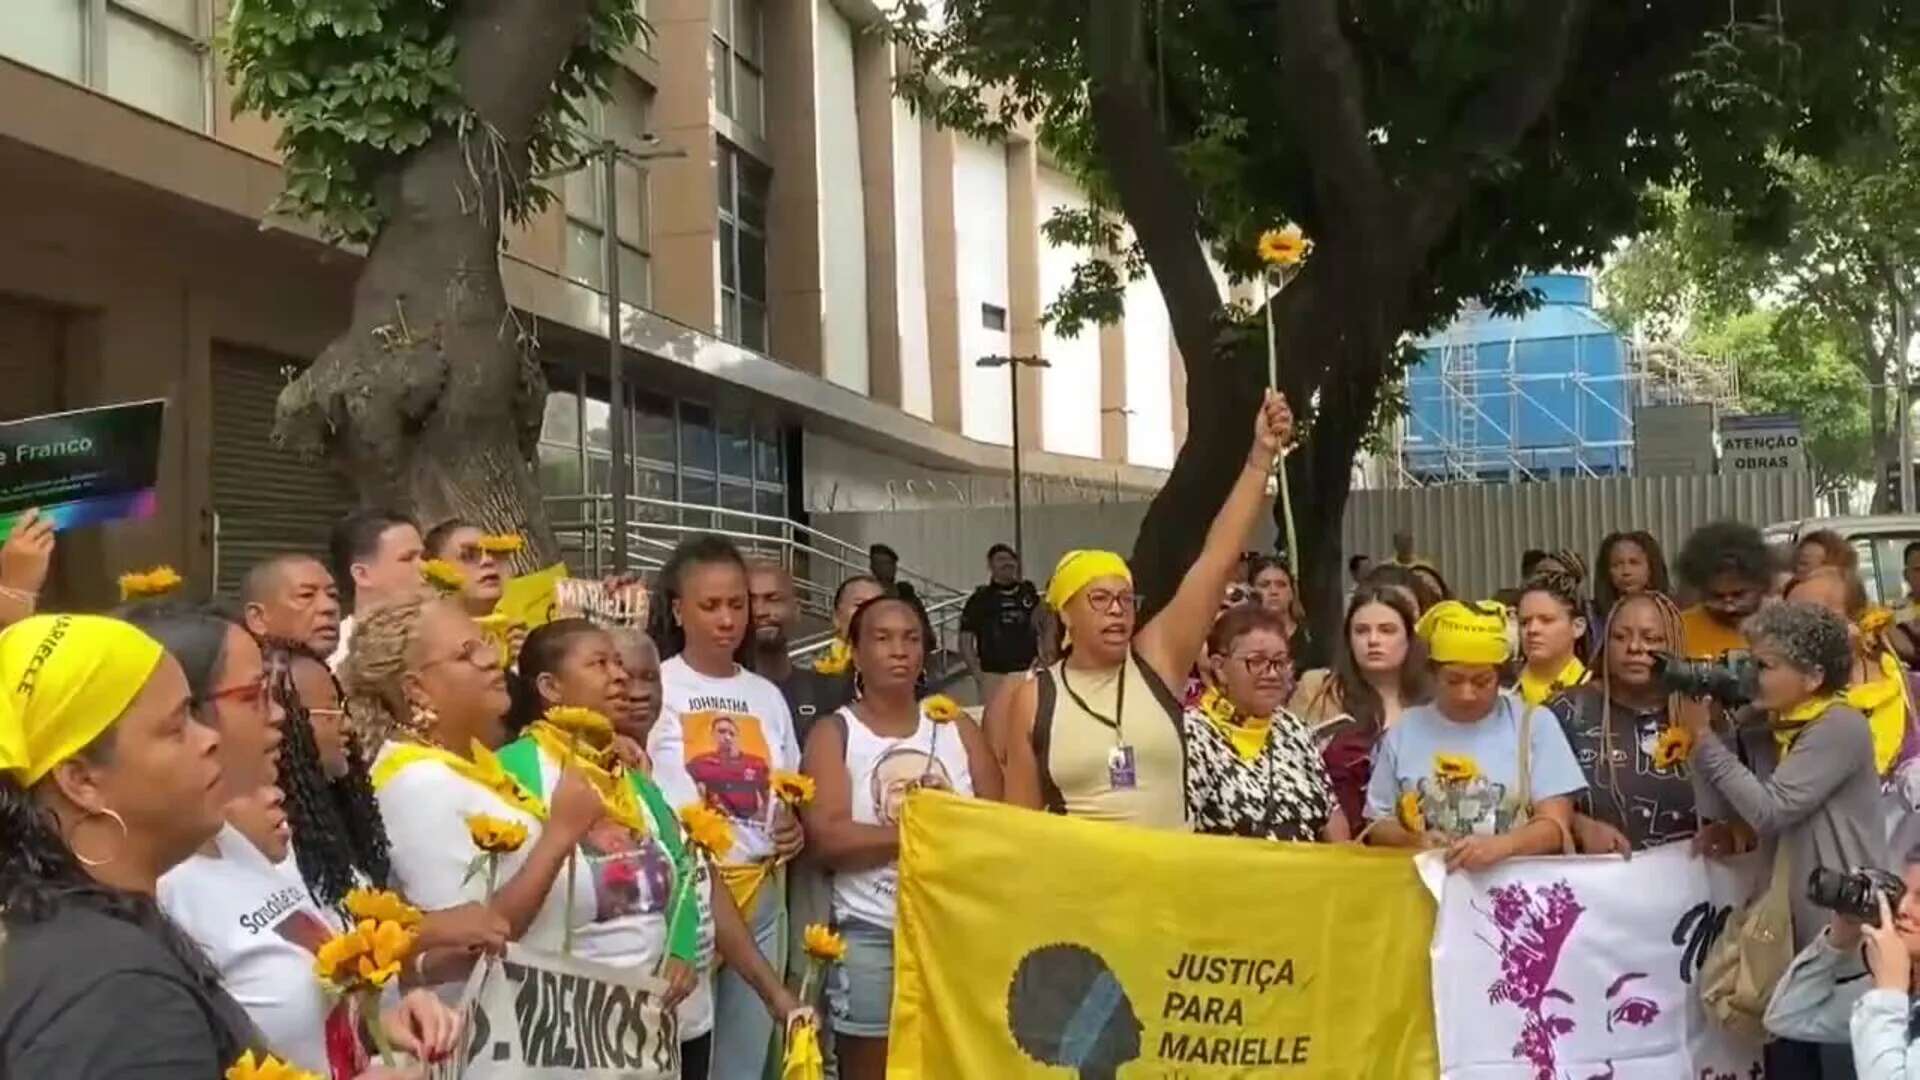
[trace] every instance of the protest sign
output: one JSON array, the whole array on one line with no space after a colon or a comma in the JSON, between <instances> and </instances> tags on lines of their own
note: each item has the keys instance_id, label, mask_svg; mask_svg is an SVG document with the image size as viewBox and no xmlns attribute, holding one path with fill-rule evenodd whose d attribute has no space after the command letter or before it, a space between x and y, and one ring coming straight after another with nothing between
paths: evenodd
<instances>
[{"instance_id":1,"label":"protest sign","mask_svg":"<svg viewBox=\"0 0 1920 1080\"><path fill-rule=\"evenodd\" d=\"M155 487L165 401L152 400L45 415L0 424L0 536L7 532L21 512L36 507L51 518L59 531L112 520L150 516L156 507Z\"/></svg>"},{"instance_id":2,"label":"protest sign","mask_svg":"<svg viewBox=\"0 0 1920 1080\"><path fill-rule=\"evenodd\" d=\"M1176 834L1060 817L930 791L911 795L901 830L899 918L888 1075L892 1080L1073 1075L1117 1078L1297 1076L1416 1080L1437 1075L1426 957L1435 909L1405 853Z\"/></svg>"},{"instance_id":3,"label":"protest sign","mask_svg":"<svg viewBox=\"0 0 1920 1080\"><path fill-rule=\"evenodd\" d=\"M671 1080L680 1076L679 1037L675 1012L659 1005L666 983L631 969L622 969L532 951L510 944L504 958L486 960L470 977L460 1006L467 1052L433 1070L430 1080Z\"/></svg>"},{"instance_id":4,"label":"protest sign","mask_svg":"<svg viewBox=\"0 0 1920 1080\"><path fill-rule=\"evenodd\" d=\"M1699 1004L1697 976L1708 947L1731 911L1749 897L1761 866L1750 856L1725 862L1692 857L1686 845L1673 843L1623 860L1612 857L1519 859L1482 874L1431 874L1442 896L1432 949L1433 995L1443 1077L1447 1080L1583 1080L1654 1077L1748 1080L1762 1075L1760 1045L1717 1028Z\"/></svg>"},{"instance_id":5,"label":"protest sign","mask_svg":"<svg viewBox=\"0 0 1920 1080\"><path fill-rule=\"evenodd\" d=\"M568 577L568 568L562 562L540 570L510 578L505 584L495 610L513 623L531 630L552 621L556 616L558 582Z\"/></svg>"}]
</instances>

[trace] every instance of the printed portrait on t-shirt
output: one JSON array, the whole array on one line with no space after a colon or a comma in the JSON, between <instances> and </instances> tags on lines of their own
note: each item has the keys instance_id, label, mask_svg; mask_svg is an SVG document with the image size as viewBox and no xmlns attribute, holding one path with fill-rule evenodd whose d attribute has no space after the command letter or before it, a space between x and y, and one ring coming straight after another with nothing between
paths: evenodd
<instances>
[{"instance_id":1,"label":"printed portrait on t-shirt","mask_svg":"<svg viewBox=\"0 0 1920 1080\"><path fill-rule=\"evenodd\" d=\"M880 825L898 825L907 797L915 791L925 789L953 791L951 776L943 763L921 750L910 746L899 746L885 752L876 762L870 777L872 802Z\"/></svg>"},{"instance_id":2,"label":"printed portrait on t-shirt","mask_svg":"<svg viewBox=\"0 0 1920 1080\"><path fill-rule=\"evenodd\" d=\"M285 917L274 923L273 930L281 938L317 956L321 948L333 936L333 930L320 918L311 912L296 908L287 912Z\"/></svg>"},{"instance_id":3,"label":"printed portrait on t-shirt","mask_svg":"<svg viewBox=\"0 0 1920 1080\"><path fill-rule=\"evenodd\" d=\"M604 922L631 915L660 913L665 910L672 885L672 869L665 852L656 838L651 835L636 837L632 831L615 821L604 819L581 840L580 852L590 867L596 895L595 922Z\"/></svg>"},{"instance_id":4,"label":"printed portrait on t-shirt","mask_svg":"<svg viewBox=\"0 0 1920 1080\"><path fill-rule=\"evenodd\" d=\"M685 714L682 723L686 747L686 770L708 806L738 821L767 821L771 810L771 756L758 718L747 714L721 711L704 711Z\"/></svg>"}]
</instances>

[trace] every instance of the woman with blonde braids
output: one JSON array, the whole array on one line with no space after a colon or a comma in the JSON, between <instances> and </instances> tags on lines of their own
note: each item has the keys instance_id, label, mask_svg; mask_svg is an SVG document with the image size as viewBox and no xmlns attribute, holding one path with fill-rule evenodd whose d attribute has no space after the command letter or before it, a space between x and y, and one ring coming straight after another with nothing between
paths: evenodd
<instances>
[{"instance_id":1,"label":"woman with blonde braids","mask_svg":"<svg viewBox=\"0 0 1920 1080\"><path fill-rule=\"evenodd\" d=\"M393 884L416 905L429 912L482 901L507 921L510 938L558 951L566 922L564 881L558 881L572 850L605 813L600 794L576 769L563 771L545 803L527 794L491 753L504 742L510 703L499 646L480 629L456 599L414 598L380 608L363 618L341 670L356 734L372 758L372 781L388 834ZM488 876L468 873L480 851L470 833L468 817L481 814L525 827L528 839L515 851L502 856L492 895L487 895ZM443 980L460 976L457 964L427 968Z\"/></svg>"},{"instance_id":2,"label":"woman with blonde braids","mask_svg":"<svg viewBox=\"0 0 1920 1080\"><path fill-rule=\"evenodd\" d=\"M1659 683L1656 657L1676 650L1682 639L1680 612L1670 599L1652 591L1622 596L1606 616L1607 639L1596 661L1596 678L1549 700L1547 707L1559 721L1587 780L1586 790L1575 802L1572 833L1580 851L1591 854L1626 854L1693 836L1699 830L1693 787L1686 765L1691 739L1675 724L1672 700Z\"/></svg>"}]
</instances>

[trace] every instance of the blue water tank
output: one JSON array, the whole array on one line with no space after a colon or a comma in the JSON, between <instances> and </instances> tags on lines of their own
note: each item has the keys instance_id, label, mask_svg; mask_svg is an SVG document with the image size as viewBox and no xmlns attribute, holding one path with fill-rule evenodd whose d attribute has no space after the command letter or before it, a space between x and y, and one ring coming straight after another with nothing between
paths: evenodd
<instances>
[{"instance_id":1,"label":"blue water tank","mask_svg":"<svg viewBox=\"0 0 1920 1080\"><path fill-rule=\"evenodd\" d=\"M1522 284L1539 294L1541 305L1517 318L1498 317L1479 307L1469 308L1442 332L1416 343L1422 358L1407 374L1408 414L1402 447L1402 467L1419 480L1515 482L1625 473L1631 464L1633 390L1626 344L1592 307L1593 281L1582 274L1550 274L1527 277Z\"/></svg>"}]
</instances>

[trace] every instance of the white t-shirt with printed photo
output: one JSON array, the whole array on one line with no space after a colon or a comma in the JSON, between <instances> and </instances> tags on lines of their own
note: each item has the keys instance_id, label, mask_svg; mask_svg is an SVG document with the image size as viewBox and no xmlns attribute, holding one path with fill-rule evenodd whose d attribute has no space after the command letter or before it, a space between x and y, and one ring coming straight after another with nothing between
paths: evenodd
<instances>
[{"instance_id":1,"label":"white t-shirt with printed photo","mask_svg":"<svg viewBox=\"0 0 1920 1080\"><path fill-rule=\"evenodd\" d=\"M649 734L647 750L654 764L654 778L674 808L698 801L726 815L733 827L734 847L720 857L723 863L738 865L765 861L774 853L770 827L777 800L771 782L773 771L798 771L801 756L788 705L776 685L737 666L727 678L713 678L696 672L678 655L662 664L663 705L661 715Z\"/></svg>"}]
</instances>

